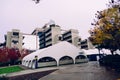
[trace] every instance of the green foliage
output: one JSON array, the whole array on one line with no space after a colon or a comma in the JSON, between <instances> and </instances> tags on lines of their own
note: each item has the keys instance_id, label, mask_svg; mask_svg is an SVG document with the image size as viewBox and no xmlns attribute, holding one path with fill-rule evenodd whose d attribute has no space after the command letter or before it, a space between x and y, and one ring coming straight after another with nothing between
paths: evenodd
<instances>
[{"instance_id":1,"label":"green foliage","mask_svg":"<svg viewBox=\"0 0 120 80\"><path fill-rule=\"evenodd\" d=\"M10 73L20 71L23 69L18 66L13 66L11 67L0 68L0 74Z\"/></svg>"},{"instance_id":2,"label":"green foliage","mask_svg":"<svg viewBox=\"0 0 120 80\"><path fill-rule=\"evenodd\" d=\"M102 11L97 11L96 16L96 18L92 24L94 27L93 29L89 31L91 36L89 38L92 42L95 46L96 44L98 48L105 48L111 50L112 54L115 50L120 49L120 37L119 39L120 35L120 1L116 2L114 1L110 3L108 9L106 9Z\"/></svg>"}]
</instances>

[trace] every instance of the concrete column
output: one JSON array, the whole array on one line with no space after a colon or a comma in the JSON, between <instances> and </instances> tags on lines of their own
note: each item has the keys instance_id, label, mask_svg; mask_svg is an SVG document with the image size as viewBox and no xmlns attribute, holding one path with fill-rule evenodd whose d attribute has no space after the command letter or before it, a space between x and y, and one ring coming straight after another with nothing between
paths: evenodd
<instances>
[{"instance_id":1,"label":"concrete column","mask_svg":"<svg viewBox=\"0 0 120 80\"><path fill-rule=\"evenodd\" d=\"M75 65L75 58L73 60Z\"/></svg>"},{"instance_id":2,"label":"concrete column","mask_svg":"<svg viewBox=\"0 0 120 80\"><path fill-rule=\"evenodd\" d=\"M59 60L57 60L57 66L59 66Z\"/></svg>"}]
</instances>

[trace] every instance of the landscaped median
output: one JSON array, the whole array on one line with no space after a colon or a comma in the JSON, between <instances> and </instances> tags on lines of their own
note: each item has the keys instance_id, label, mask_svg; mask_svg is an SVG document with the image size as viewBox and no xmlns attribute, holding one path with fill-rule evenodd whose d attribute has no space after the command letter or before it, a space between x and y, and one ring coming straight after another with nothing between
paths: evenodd
<instances>
[{"instance_id":1,"label":"landscaped median","mask_svg":"<svg viewBox=\"0 0 120 80\"><path fill-rule=\"evenodd\" d=\"M0 74L5 74L9 73L16 72L23 70L21 67L17 66L10 66L8 67L0 68Z\"/></svg>"},{"instance_id":2,"label":"landscaped median","mask_svg":"<svg viewBox=\"0 0 120 80\"><path fill-rule=\"evenodd\" d=\"M40 79L40 78L45 76L57 70L59 69L54 68L50 68L44 69L40 68L42 69L24 69L24 67L18 66L10 66L12 67L8 67L0 68L0 80L36 80Z\"/></svg>"},{"instance_id":3,"label":"landscaped median","mask_svg":"<svg viewBox=\"0 0 120 80\"><path fill-rule=\"evenodd\" d=\"M8 67L4 67L0 68L0 80L2 79L3 80L8 80L6 79L5 79L8 73L18 72L19 71L23 70L21 67L17 66L10 66Z\"/></svg>"}]
</instances>

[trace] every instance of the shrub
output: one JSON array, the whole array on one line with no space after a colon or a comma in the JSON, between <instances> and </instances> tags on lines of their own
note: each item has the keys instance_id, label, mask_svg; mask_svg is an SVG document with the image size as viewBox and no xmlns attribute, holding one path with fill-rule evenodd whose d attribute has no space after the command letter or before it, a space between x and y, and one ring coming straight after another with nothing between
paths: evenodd
<instances>
[{"instance_id":1,"label":"shrub","mask_svg":"<svg viewBox=\"0 0 120 80\"><path fill-rule=\"evenodd\" d=\"M120 55L109 55L105 56L99 60L100 64L101 64L105 66L110 67L116 69L120 69Z\"/></svg>"}]
</instances>

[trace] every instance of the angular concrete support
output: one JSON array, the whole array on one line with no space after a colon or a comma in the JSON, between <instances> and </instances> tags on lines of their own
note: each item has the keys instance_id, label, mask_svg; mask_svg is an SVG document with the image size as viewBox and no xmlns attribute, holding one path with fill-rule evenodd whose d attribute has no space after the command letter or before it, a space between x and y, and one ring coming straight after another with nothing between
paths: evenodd
<instances>
[{"instance_id":1,"label":"angular concrete support","mask_svg":"<svg viewBox=\"0 0 120 80\"><path fill-rule=\"evenodd\" d=\"M76 63L75 58L74 56L73 60L74 64Z\"/></svg>"},{"instance_id":2,"label":"angular concrete support","mask_svg":"<svg viewBox=\"0 0 120 80\"><path fill-rule=\"evenodd\" d=\"M57 60L57 66L59 66L59 60Z\"/></svg>"}]
</instances>

